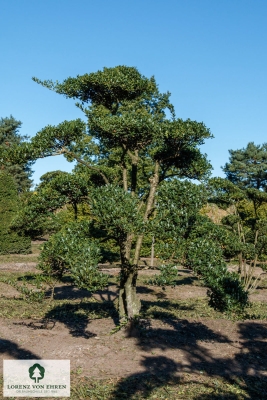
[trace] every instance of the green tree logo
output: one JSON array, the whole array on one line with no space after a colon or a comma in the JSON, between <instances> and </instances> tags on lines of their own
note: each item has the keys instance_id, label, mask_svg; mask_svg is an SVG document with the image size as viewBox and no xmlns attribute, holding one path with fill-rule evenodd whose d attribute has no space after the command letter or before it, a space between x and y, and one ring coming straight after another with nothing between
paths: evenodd
<instances>
[{"instance_id":1,"label":"green tree logo","mask_svg":"<svg viewBox=\"0 0 267 400\"><path fill-rule=\"evenodd\" d=\"M39 380L44 378L45 370L40 364L36 363L36 364L29 368L29 375L31 379L35 380L35 383L39 383Z\"/></svg>"}]
</instances>

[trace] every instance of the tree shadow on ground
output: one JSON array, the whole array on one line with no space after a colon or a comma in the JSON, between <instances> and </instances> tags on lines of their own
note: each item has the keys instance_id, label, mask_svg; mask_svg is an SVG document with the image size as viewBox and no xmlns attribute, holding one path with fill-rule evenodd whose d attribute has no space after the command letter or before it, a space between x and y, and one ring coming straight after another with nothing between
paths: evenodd
<instances>
[{"instance_id":1,"label":"tree shadow on ground","mask_svg":"<svg viewBox=\"0 0 267 400\"><path fill-rule=\"evenodd\" d=\"M190 277L186 276L186 277L181 278L174 281L175 282L175 286L184 285L191 285L195 283L195 282L199 282L199 278L195 277Z\"/></svg>"},{"instance_id":2,"label":"tree shadow on ground","mask_svg":"<svg viewBox=\"0 0 267 400\"><path fill-rule=\"evenodd\" d=\"M0 339L0 354L3 354L8 355L16 359L40 359L40 357L30 351L19 346L14 342L9 340L4 339Z\"/></svg>"},{"instance_id":3,"label":"tree shadow on ground","mask_svg":"<svg viewBox=\"0 0 267 400\"><path fill-rule=\"evenodd\" d=\"M111 282L110 281L106 289L99 290L95 292L94 292L93 296L94 298L98 298L102 301L106 302L107 301L113 302L118 296L118 286L115 284ZM112 290L113 289L115 290Z\"/></svg>"},{"instance_id":4,"label":"tree shadow on ground","mask_svg":"<svg viewBox=\"0 0 267 400\"><path fill-rule=\"evenodd\" d=\"M74 300L83 299L87 297L91 297L91 295L89 291L84 289L79 289L75 286L65 286L61 286L55 287L54 292L54 300ZM47 296L51 295L51 290L47 292Z\"/></svg>"},{"instance_id":5,"label":"tree shadow on ground","mask_svg":"<svg viewBox=\"0 0 267 400\"><path fill-rule=\"evenodd\" d=\"M136 289L137 294L154 294L155 292L156 291L146 286L138 286Z\"/></svg>"},{"instance_id":6,"label":"tree shadow on ground","mask_svg":"<svg viewBox=\"0 0 267 400\"><path fill-rule=\"evenodd\" d=\"M71 335L75 337L80 337L89 338L93 337L97 335L86 330L90 319L108 318L112 317L115 323L118 324L118 314L113 302L109 301L97 302L89 302L83 301L76 304L71 304L67 303L56 306L47 312L44 319L62 323L68 328Z\"/></svg>"},{"instance_id":7,"label":"tree shadow on ground","mask_svg":"<svg viewBox=\"0 0 267 400\"><path fill-rule=\"evenodd\" d=\"M238 334L239 340L233 341L226 336L214 331L201 322L190 322L186 319L182 320L171 318L166 319L167 311L161 319L165 324L163 328L151 328L148 323L145 327L134 328L130 336L134 336L138 347L150 355L145 355L141 364L144 368L144 372L131 375L119 382L112 395L112 399L122 398L129 399L146 398L159 388L169 391L169 396L166 392L166 399L181 399L186 398L204 400L231 399L235 400L248 399L267 399L267 344L266 340L267 334L267 324L261 324L253 322L242 322L238 324ZM197 390L188 397L184 391L183 374L192 374L191 384L198 385L201 390ZM182 351L178 357L167 356L151 356L151 352L164 351L169 352L173 349ZM226 354L213 351L219 343L227 345L230 349ZM212 383L217 378L225 380L225 385L219 389ZM239 395L242 390L246 390L246 396ZM195 380L196 375L204 378L201 380ZM180 389L182 394L178 397ZM123 392L125 397L121 396Z\"/></svg>"}]
</instances>

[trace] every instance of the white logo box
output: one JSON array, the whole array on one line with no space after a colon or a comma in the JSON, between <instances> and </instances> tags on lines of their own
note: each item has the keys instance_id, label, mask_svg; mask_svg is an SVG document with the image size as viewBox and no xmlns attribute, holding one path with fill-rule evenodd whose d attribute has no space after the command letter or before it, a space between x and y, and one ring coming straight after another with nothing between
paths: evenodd
<instances>
[{"instance_id":1,"label":"white logo box","mask_svg":"<svg viewBox=\"0 0 267 400\"><path fill-rule=\"evenodd\" d=\"M36 360L3 360L3 397L9 397L70 397L70 360Z\"/></svg>"}]
</instances>

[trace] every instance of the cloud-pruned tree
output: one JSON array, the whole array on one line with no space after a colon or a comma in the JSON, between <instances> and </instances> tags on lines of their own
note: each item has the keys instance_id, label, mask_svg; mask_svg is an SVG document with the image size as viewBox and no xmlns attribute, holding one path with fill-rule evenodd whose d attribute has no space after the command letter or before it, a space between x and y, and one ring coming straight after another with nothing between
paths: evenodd
<instances>
[{"instance_id":1,"label":"cloud-pruned tree","mask_svg":"<svg viewBox=\"0 0 267 400\"><path fill-rule=\"evenodd\" d=\"M87 124L78 119L74 121L65 121L57 126L48 126L43 129L28 143L12 152L13 159L24 157L30 160L48 156L62 154L70 161L75 160L94 175L99 177L88 193L88 201L95 226L105 232L107 238L113 238L119 248L121 263L119 291L119 313L121 317L132 321L139 314L141 305L136 293L136 287L141 249L146 235L150 234L155 227L151 223L156 212L157 193L164 182L181 178L198 179L205 179L209 174L211 166L206 157L199 149L205 140L212 137L208 128L201 122L176 118L173 106L170 102L170 93L160 93L154 77L149 79L140 74L136 68L121 66L113 68L105 68L101 71L67 79L62 82L43 81L33 78L37 83L67 97L76 99L78 107L86 114ZM158 234L165 227L158 224ZM170 217L169 224L174 224Z\"/></svg>"}]
</instances>

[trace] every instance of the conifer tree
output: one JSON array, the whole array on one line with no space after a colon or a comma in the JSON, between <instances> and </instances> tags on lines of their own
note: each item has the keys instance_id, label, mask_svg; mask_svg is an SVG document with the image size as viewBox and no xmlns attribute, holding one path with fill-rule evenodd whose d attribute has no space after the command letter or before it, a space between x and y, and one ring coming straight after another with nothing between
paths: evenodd
<instances>
[{"instance_id":1,"label":"conifer tree","mask_svg":"<svg viewBox=\"0 0 267 400\"><path fill-rule=\"evenodd\" d=\"M229 164L227 162L222 169L226 174L227 178L233 183L244 189L249 188L262 189L266 190L267 184L267 142L262 145L255 145L254 142L249 142L246 148L235 150L229 150L230 156Z\"/></svg>"},{"instance_id":2,"label":"conifer tree","mask_svg":"<svg viewBox=\"0 0 267 400\"><path fill-rule=\"evenodd\" d=\"M14 146L17 146L24 142L28 137L19 134L19 130L21 126L21 122L17 120L12 116L0 119L0 150L10 149ZM5 162L0 160L1 167L14 177L15 182L18 192L21 193L29 190L33 181L30 178L32 174L31 167L32 163L31 161L25 162L19 160L15 163L6 160Z\"/></svg>"},{"instance_id":3,"label":"conifer tree","mask_svg":"<svg viewBox=\"0 0 267 400\"><path fill-rule=\"evenodd\" d=\"M29 238L24 236L20 236L18 233L10 231L9 230L10 225L18 210L19 203L19 199L14 180L9 174L2 170L0 173L0 218L1 222L0 227L0 254L17 253L30 253L31 243Z\"/></svg>"}]
</instances>

